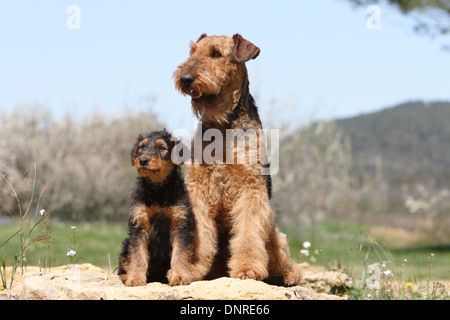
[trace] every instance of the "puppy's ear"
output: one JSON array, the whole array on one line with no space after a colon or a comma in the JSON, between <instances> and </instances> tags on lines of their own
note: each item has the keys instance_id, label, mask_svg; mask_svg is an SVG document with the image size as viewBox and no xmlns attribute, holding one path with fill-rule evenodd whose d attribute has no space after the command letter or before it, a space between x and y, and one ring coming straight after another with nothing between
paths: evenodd
<instances>
[{"instance_id":1,"label":"puppy's ear","mask_svg":"<svg viewBox=\"0 0 450 320\"><path fill-rule=\"evenodd\" d=\"M133 148L131 151L130 156L131 154L131 164L133 167L134 163L134 162L138 154L139 149L143 146L147 144L147 140L143 135L139 135Z\"/></svg>"},{"instance_id":2,"label":"puppy's ear","mask_svg":"<svg viewBox=\"0 0 450 320\"><path fill-rule=\"evenodd\" d=\"M259 55L260 51L260 49L254 45L254 44L249 41L245 39L240 35L236 33L233 37L234 42L235 46L234 53L235 58L238 63L244 63L250 60L250 59L254 59Z\"/></svg>"}]
</instances>

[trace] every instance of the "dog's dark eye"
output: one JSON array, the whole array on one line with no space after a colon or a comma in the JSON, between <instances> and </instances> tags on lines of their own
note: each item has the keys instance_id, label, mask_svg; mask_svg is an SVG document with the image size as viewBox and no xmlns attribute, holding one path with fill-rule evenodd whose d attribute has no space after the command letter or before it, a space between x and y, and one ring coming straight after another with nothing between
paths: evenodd
<instances>
[{"instance_id":1,"label":"dog's dark eye","mask_svg":"<svg viewBox=\"0 0 450 320\"><path fill-rule=\"evenodd\" d=\"M222 54L221 53L217 51L213 51L211 54L211 57L215 59L222 57Z\"/></svg>"}]
</instances>

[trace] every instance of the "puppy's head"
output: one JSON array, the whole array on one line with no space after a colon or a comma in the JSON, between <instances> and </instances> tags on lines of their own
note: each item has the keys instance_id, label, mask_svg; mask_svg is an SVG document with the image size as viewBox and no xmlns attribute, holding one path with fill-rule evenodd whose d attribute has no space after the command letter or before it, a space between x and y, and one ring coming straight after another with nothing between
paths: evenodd
<instances>
[{"instance_id":1,"label":"puppy's head","mask_svg":"<svg viewBox=\"0 0 450 320\"><path fill-rule=\"evenodd\" d=\"M164 181L172 171L176 165L172 162L171 156L172 150L177 143L177 141L173 141L170 134L165 129L160 131L155 131L145 135L139 135L139 136L131 152L131 162L136 168L139 175L156 183L160 183Z\"/></svg>"}]
</instances>

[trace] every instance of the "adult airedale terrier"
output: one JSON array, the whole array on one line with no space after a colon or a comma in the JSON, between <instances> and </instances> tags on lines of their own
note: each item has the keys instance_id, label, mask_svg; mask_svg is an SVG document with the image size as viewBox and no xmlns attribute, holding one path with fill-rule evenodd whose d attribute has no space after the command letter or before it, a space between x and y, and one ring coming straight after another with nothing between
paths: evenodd
<instances>
[{"instance_id":1,"label":"adult airedale terrier","mask_svg":"<svg viewBox=\"0 0 450 320\"><path fill-rule=\"evenodd\" d=\"M199 274L194 268L193 264L195 245L195 229L196 223L180 166L173 163L171 155L176 142L167 131L163 130L139 136L131 152L131 161L138 171L138 176L134 192L132 193L128 219L129 235L122 243L122 251L119 258L118 274L125 286L141 286L154 281L169 283L171 285L185 284L202 279L203 274Z\"/></svg>"},{"instance_id":2,"label":"adult airedale terrier","mask_svg":"<svg viewBox=\"0 0 450 320\"><path fill-rule=\"evenodd\" d=\"M249 91L249 82L245 63L259 55L260 49L237 33L233 37L223 36L208 36L204 33L195 43L191 42L189 59L179 66L174 75L176 89L183 94L191 96L193 111L200 120L193 142L192 162L186 182L201 238L198 242L196 269L204 273L210 269L214 258L227 257L227 273L233 278L265 280L279 278L286 286L298 284L301 277L301 272L291 259L286 237L280 233L274 223L274 213L269 202L271 194L271 176L260 174L267 165L261 160L265 149L261 123L255 102ZM205 162L203 151L212 149L210 145L219 141L203 141L201 137L212 129L223 133L222 150L216 147L212 154L215 158L218 153L227 154L227 161ZM253 132L254 136L245 141L244 157L234 143L235 138L245 137L247 132ZM229 130L244 133L232 136L232 145L225 137ZM250 161L251 155L256 155L257 161ZM228 156L231 152L231 163Z\"/></svg>"}]
</instances>

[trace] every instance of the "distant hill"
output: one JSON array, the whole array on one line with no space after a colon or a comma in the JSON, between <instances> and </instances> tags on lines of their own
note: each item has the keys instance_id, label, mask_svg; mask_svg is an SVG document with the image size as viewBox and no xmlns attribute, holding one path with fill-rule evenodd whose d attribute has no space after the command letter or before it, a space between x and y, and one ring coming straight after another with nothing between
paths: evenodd
<instances>
[{"instance_id":1,"label":"distant hill","mask_svg":"<svg viewBox=\"0 0 450 320\"><path fill-rule=\"evenodd\" d=\"M428 103L417 101L402 104L373 113L337 120L338 126L351 140L354 167L355 173L373 171L377 161L381 157L384 177L388 179L390 185L399 185L403 183L424 183L431 184L437 187L450 187L450 102L438 102Z\"/></svg>"}]
</instances>

